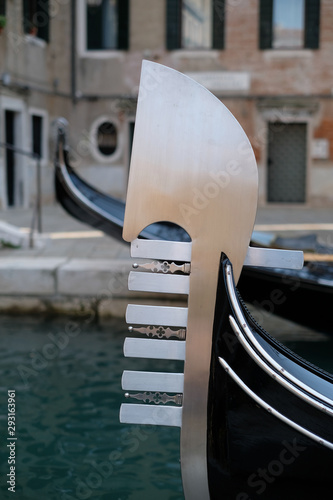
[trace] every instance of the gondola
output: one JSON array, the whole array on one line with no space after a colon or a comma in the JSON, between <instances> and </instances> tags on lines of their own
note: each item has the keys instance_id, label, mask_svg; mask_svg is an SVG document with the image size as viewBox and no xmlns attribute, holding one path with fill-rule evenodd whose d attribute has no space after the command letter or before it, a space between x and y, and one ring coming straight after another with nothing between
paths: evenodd
<instances>
[{"instance_id":1,"label":"gondola","mask_svg":"<svg viewBox=\"0 0 333 500\"><path fill-rule=\"evenodd\" d=\"M333 481L331 470L333 459L333 376L304 360L269 335L250 315L236 287L244 263L249 255L249 245L256 213L258 181L255 159L248 139L238 123L221 102L203 87L181 73L152 62L143 61L129 181L123 227L123 238L130 243L132 257L149 260L134 265L129 277L129 289L135 291L183 294L187 299L187 306L129 304L125 315L131 332L124 344L124 355L129 358L147 358L184 361L183 372L125 370L122 377L125 400L120 409L120 421L126 424L175 426L181 428L180 455L185 500L287 500L326 498L331 495ZM148 231L162 221L184 229L190 240L150 238ZM193 203L193 197L203 192L210 195L209 202L200 206ZM268 253L253 251L259 260ZM264 261L256 264L265 267Z\"/></svg>"},{"instance_id":2,"label":"gondola","mask_svg":"<svg viewBox=\"0 0 333 500\"><path fill-rule=\"evenodd\" d=\"M267 312L272 313L300 324L327 333L331 332L330 306L333 296L333 270L330 262L319 262L308 260L302 269L263 268L250 266L245 262L238 285L239 290L244 300ZM70 164L70 154L67 142L67 123L63 120L59 120L57 127L57 142L55 168L55 188L57 200L66 211L73 217L110 236L122 241L125 207L124 202L101 192L82 179ZM189 241L189 235L181 228L171 223L165 222L160 222L146 228L139 236L144 238L177 241ZM320 252L330 253L331 249L321 247ZM312 249L316 251L316 241L311 241ZM313 309L321 313L313 315ZM291 243L297 244L297 239Z\"/></svg>"}]
</instances>

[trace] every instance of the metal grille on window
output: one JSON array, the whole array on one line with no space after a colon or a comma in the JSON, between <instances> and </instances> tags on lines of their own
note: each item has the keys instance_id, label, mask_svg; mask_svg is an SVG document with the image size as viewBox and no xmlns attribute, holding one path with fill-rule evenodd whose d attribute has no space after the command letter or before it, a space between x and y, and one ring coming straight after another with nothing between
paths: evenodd
<instances>
[{"instance_id":1,"label":"metal grille on window","mask_svg":"<svg viewBox=\"0 0 333 500\"><path fill-rule=\"evenodd\" d=\"M302 123L285 124L281 122L269 123L268 167L268 202L302 203L305 202L306 181L306 124Z\"/></svg>"}]
</instances>

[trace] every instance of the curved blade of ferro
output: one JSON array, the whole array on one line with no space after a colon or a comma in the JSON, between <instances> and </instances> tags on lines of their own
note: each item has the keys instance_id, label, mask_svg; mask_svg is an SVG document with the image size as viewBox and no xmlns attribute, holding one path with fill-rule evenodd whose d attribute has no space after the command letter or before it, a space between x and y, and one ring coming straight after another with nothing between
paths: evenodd
<instances>
[{"instance_id":1,"label":"curved blade of ferro","mask_svg":"<svg viewBox=\"0 0 333 500\"><path fill-rule=\"evenodd\" d=\"M223 251L232 261L236 283L239 277L247 251L256 215L258 182L256 162L250 143L238 122L222 103L205 88L188 77L170 68L144 60L142 68L126 206L123 237L127 241L133 241L146 226L155 222L168 221L182 226L190 235L192 242L192 251L188 309L181 435L181 463L184 492L186 500L209 500L206 455L207 405L213 323L220 255Z\"/></svg>"}]
</instances>

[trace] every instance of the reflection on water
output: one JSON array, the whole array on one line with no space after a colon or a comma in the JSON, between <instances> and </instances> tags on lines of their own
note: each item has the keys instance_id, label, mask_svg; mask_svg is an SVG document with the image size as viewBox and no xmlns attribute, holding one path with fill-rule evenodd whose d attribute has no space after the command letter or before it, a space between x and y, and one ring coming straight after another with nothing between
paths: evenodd
<instances>
[{"instance_id":1,"label":"reflection on water","mask_svg":"<svg viewBox=\"0 0 333 500\"><path fill-rule=\"evenodd\" d=\"M123 369L180 371L181 363L159 361L157 366L153 361L123 359L122 347L127 328L122 320L100 326L83 319L79 322L65 319L51 320L1 317L0 322L1 335L0 354L1 392L1 443L7 439L7 389L16 389L16 422L17 426L16 469L16 498L20 500L82 500L86 499L119 500L183 500L179 458L179 429L163 427L130 426L119 423L119 406L124 401L120 383ZM295 325L265 318L265 327L273 334L279 336L304 357L333 372L333 349L332 338L310 332L305 329L297 330ZM3 445L1 451L0 498L13 498L7 490L8 454Z\"/></svg>"},{"instance_id":2,"label":"reflection on water","mask_svg":"<svg viewBox=\"0 0 333 500\"><path fill-rule=\"evenodd\" d=\"M178 500L183 499L179 459L179 429L158 427L127 426L119 423L119 409L123 396L120 384L123 369L154 369L153 364L143 360L125 360L121 351L126 329L123 322L116 321L104 326L67 321L38 321L31 319L0 318L1 336L0 361L1 385L1 409L7 409L7 389L16 389L16 422L17 426L16 469L16 498L39 500L76 500L91 499L140 500L144 499ZM0 498L13 498L7 490L8 455L2 446L0 459L1 467ZM7 438L6 415L1 419L1 436ZM176 364L171 363L168 370L177 370Z\"/></svg>"}]
</instances>

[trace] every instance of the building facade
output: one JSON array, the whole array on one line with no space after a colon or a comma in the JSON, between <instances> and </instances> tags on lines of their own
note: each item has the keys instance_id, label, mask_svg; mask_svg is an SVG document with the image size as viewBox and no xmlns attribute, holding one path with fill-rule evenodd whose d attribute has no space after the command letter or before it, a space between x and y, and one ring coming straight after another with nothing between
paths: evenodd
<instances>
[{"instance_id":1,"label":"building facade","mask_svg":"<svg viewBox=\"0 0 333 500\"><path fill-rule=\"evenodd\" d=\"M251 141L258 163L260 187L259 204L276 203L310 205L333 204L333 2L329 0L22 0L0 0L0 141L41 156L43 202L48 203L54 201L52 159L52 121L59 116L64 116L70 122L70 143L72 150L72 162L86 180L105 192L124 199L126 194L141 64L144 58L169 66L190 76L204 85L221 100L239 121ZM36 197L36 159L0 147L0 207L29 206Z\"/></svg>"}]
</instances>

